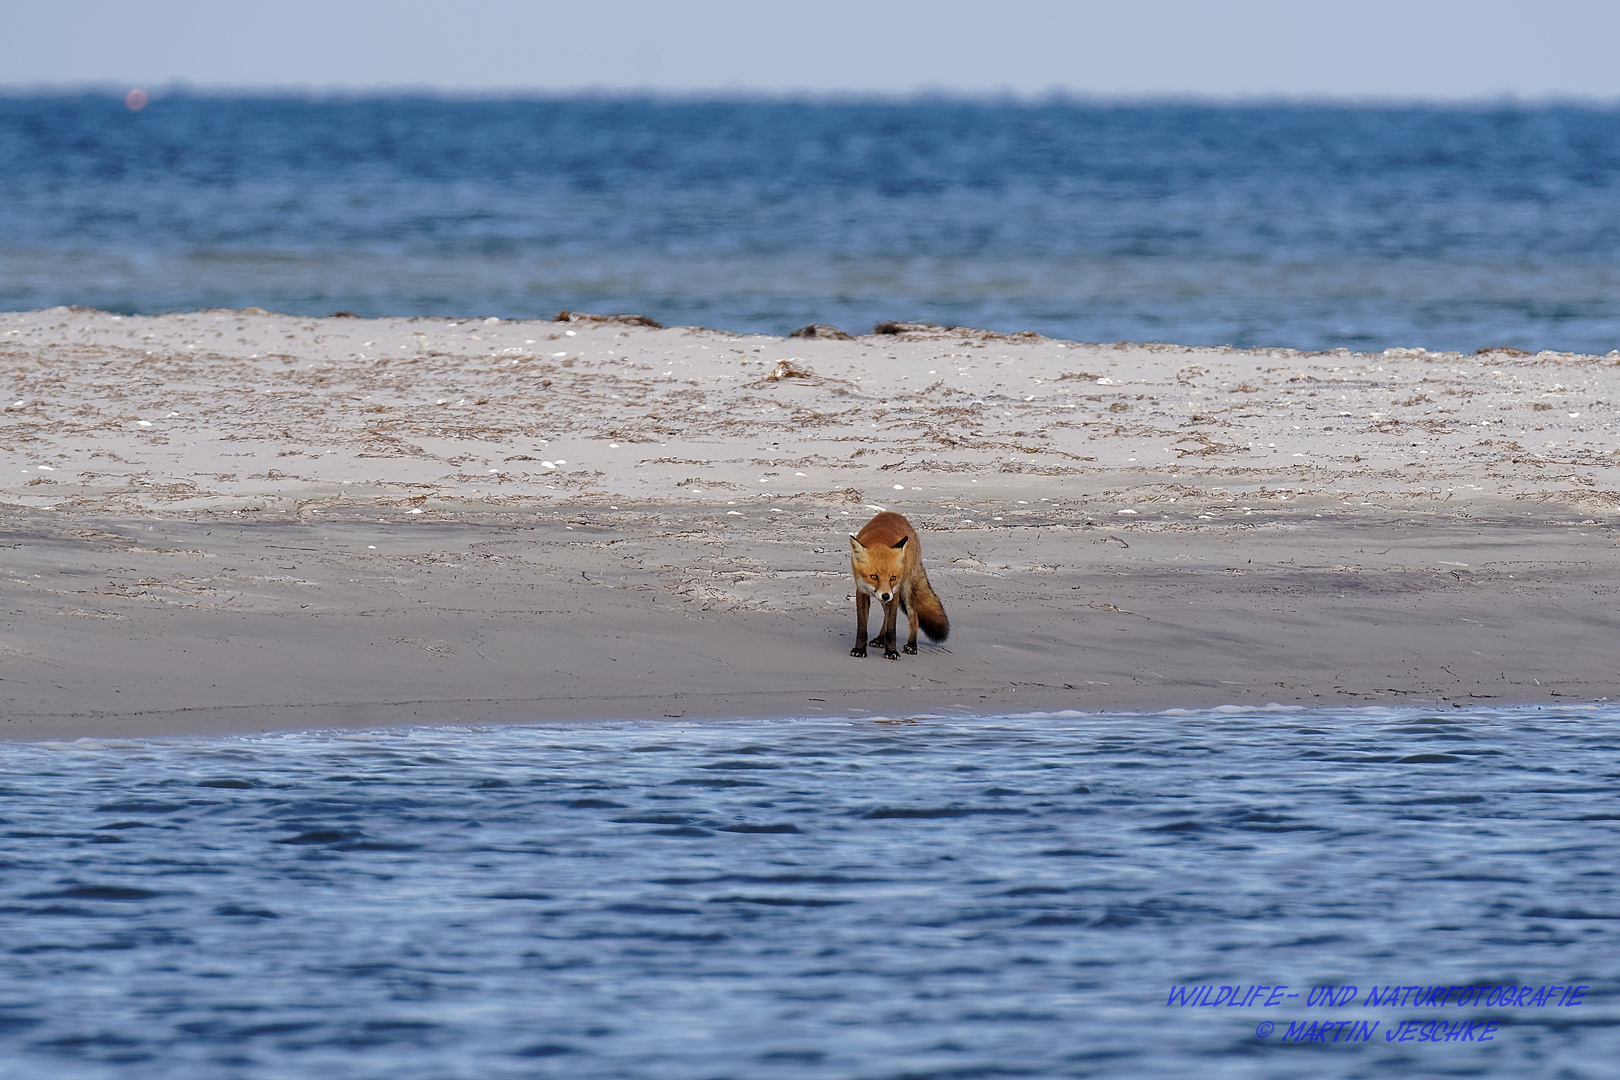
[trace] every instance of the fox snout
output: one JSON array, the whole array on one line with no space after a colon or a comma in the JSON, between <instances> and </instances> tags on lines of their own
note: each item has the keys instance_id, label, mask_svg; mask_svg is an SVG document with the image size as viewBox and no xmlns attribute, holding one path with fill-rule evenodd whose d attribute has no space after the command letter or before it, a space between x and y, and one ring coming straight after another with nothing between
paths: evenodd
<instances>
[{"instance_id":1,"label":"fox snout","mask_svg":"<svg viewBox=\"0 0 1620 1080\"><path fill-rule=\"evenodd\" d=\"M884 591L877 594L880 601L885 604L890 603L894 594Z\"/></svg>"}]
</instances>

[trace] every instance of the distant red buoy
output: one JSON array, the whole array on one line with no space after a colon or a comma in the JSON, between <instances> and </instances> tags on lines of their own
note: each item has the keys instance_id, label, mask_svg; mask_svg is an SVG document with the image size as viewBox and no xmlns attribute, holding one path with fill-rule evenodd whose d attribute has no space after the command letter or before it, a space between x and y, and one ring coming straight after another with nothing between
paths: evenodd
<instances>
[{"instance_id":1,"label":"distant red buoy","mask_svg":"<svg viewBox=\"0 0 1620 1080\"><path fill-rule=\"evenodd\" d=\"M124 97L124 102L131 111L138 111L146 106L149 102L149 96L143 89L133 88Z\"/></svg>"}]
</instances>

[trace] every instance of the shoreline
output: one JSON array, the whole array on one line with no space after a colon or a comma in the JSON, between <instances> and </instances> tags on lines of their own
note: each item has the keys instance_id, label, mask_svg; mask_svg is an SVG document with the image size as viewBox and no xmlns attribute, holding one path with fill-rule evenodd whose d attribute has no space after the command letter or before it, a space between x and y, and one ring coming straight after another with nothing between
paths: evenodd
<instances>
[{"instance_id":1,"label":"shoreline","mask_svg":"<svg viewBox=\"0 0 1620 1080\"><path fill-rule=\"evenodd\" d=\"M318 520L70 520L45 528L10 517L2 534L14 555L4 647L4 736L28 739L461 723L758 718L1211 708L1219 705L1538 704L1607 699L1614 538L1609 527L1495 519L1362 520L1234 527L1032 524L924 531L925 560L957 627L950 642L895 661L848 657L853 632L847 573L828 564L828 545L802 538L832 507L768 525L703 526L666 506L588 525L580 515L510 512L505 520L377 520L374 510ZM751 570L733 570L714 529L764 555ZM18 568L80 579L85 589L18 586ZM1590 559L1592 541L1603 543L1605 562Z\"/></svg>"},{"instance_id":2,"label":"shoreline","mask_svg":"<svg viewBox=\"0 0 1620 1080\"><path fill-rule=\"evenodd\" d=\"M1082 711L1277 704L1530 704L1605 700L1612 695L1616 591L1620 370L1612 356L1304 353L1089 345L936 327L846 340L768 338L582 318L570 323L323 319L221 311L141 319L59 309L0 315L0 373L8 397L1 446L0 738L47 739L440 723ZM905 513L921 531L925 564L955 624L951 641L897 661L851 659L853 607L845 540L879 505Z\"/></svg>"},{"instance_id":3,"label":"shoreline","mask_svg":"<svg viewBox=\"0 0 1620 1080\"><path fill-rule=\"evenodd\" d=\"M1212 723L1273 717L1278 723L1308 725L1312 735L1325 734L1320 725L1366 718L1381 723L1481 723L1487 711L1492 718L1556 718L1564 721L1592 716L1609 720L1612 700L1581 702L1471 704L1454 713L1441 706L1403 703L1304 706L1275 703L1254 706L1226 705L1195 708L1172 706L1160 709L1068 709L978 713L903 712L896 714L851 709L840 715L722 715L705 719L603 716L568 719L524 719L404 721L372 724L234 727L210 722L191 730L167 730L149 733L36 737L0 735L0 744L37 745L55 749L101 749L139 744L164 747L217 740L288 737L342 740L450 733L481 734L528 730L551 732L641 730L655 733L674 723L679 730L728 728L742 731L779 725L824 724L829 731L860 723L908 727L934 724L951 731L953 723L1050 723L1056 728L1071 728L1077 725L1161 719L1177 723Z\"/></svg>"}]
</instances>

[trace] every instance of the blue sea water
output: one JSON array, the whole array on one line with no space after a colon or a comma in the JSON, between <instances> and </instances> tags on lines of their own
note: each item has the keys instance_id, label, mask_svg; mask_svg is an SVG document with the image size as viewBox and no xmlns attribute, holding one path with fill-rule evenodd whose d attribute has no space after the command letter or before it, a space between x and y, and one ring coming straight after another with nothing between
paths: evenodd
<instances>
[{"instance_id":1,"label":"blue sea water","mask_svg":"<svg viewBox=\"0 0 1620 1080\"><path fill-rule=\"evenodd\" d=\"M501 100L240 98L170 95L135 113L111 96L0 97L0 310L79 303L128 313L255 305L300 314L553 316L559 309L638 312L668 322L780 334L816 320L863 333L879 320L926 320L1079 339L1366 349L1400 346L1469 350L1497 345L1603 353L1620 346L1620 111L1591 108L1389 108L917 101L830 102L609 99Z\"/></svg>"},{"instance_id":2,"label":"blue sea water","mask_svg":"<svg viewBox=\"0 0 1620 1080\"><path fill-rule=\"evenodd\" d=\"M831 1078L1106 1077L1134 1078L1609 1077L1620 1054L1618 712L1607 706L1533 709L1355 710L1224 709L1193 713L455 728L0 746L0 1074L8 1077L165 1078ZM1391 986L1589 987L1574 1005L1559 991L1505 1005L1366 1006L1369 990ZM1167 1004L1175 986L1286 986L1278 1005L1210 1008ZM1389 1040L1404 1020L1496 1027L1490 1041ZM1379 1021L1369 1039L1300 1042L1308 1022ZM1324 1005L1318 987L1353 987L1354 1005Z\"/></svg>"}]
</instances>

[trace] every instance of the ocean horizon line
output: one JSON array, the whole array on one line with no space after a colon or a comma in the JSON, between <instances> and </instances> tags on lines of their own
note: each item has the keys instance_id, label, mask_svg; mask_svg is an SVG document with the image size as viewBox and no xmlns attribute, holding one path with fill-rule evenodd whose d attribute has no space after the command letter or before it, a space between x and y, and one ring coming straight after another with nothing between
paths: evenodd
<instances>
[{"instance_id":1,"label":"ocean horizon line","mask_svg":"<svg viewBox=\"0 0 1620 1080\"><path fill-rule=\"evenodd\" d=\"M450 104L571 103L621 103L691 105L769 105L826 107L937 107L943 105L1019 109L1065 108L1105 110L1208 109L1213 111L1284 110L1336 112L1620 112L1620 96L1503 93L1452 98L1417 95L1098 93L1056 88L1029 93L1007 88L977 91L922 86L904 91L784 89L745 87L682 88L600 85L563 88L527 87L485 88L403 83L367 85L323 84L217 84L174 80L138 85L153 105L164 100L303 101L314 103L358 101L430 101ZM93 82L0 84L0 100L100 98L122 99L136 84L101 79Z\"/></svg>"}]
</instances>

